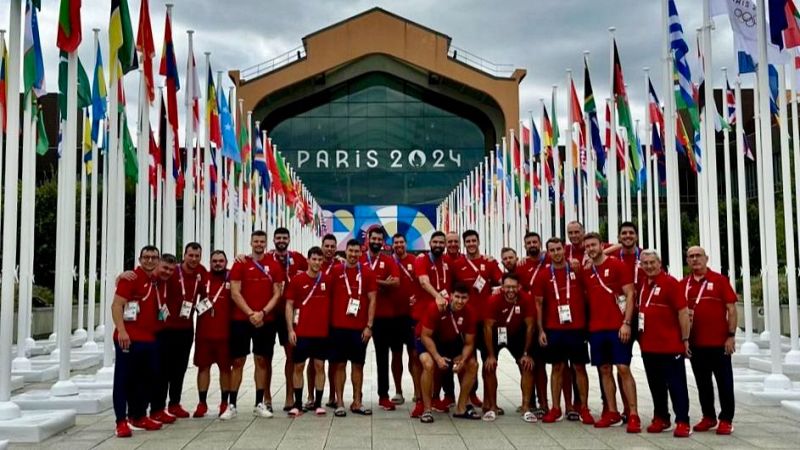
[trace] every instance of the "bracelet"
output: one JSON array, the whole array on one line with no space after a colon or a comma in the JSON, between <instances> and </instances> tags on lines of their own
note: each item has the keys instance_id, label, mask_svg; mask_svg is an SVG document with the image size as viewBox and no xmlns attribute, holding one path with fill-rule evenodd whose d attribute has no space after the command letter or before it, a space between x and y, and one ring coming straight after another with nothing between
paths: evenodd
<instances>
[{"instance_id":1,"label":"bracelet","mask_svg":"<svg viewBox=\"0 0 800 450\"><path fill-rule=\"evenodd\" d=\"M623 325L625 325L630 326L631 324L632 323L628 320L623 320Z\"/></svg>"}]
</instances>

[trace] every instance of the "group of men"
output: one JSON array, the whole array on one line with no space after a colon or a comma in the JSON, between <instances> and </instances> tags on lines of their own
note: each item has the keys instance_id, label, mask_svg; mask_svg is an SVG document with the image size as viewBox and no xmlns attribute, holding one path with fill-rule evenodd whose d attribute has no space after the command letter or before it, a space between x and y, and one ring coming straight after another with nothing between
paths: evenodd
<instances>
[{"instance_id":1,"label":"group of men","mask_svg":"<svg viewBox=\"0 0 800 450\"><path fill-rule=\"evenodd\" d=\"M726 278L708 268L706 254L700 246L687 249L687 261L692 273L679 282L664 271L657 251L639 249L637 227L628 221L619 227L619 243L606 244L598 233L586 233L579 222L567 224L568 244L555 236L544 243L535 231L524 236L525 254L521 259L513 248L502 248L500 261L480 253L480 236L473 230L457 233L432 232L427 252L410 255L403 234L391 236L391 251L385 251L387 236L380 226L368 229L364 245L354 238L346 243L344 256L337 256L337 238L327 235L304 255L288 250L290 235L284 227L274 230L274 250L267 252L267 234L258 230L251 235L251 254L236 256L230 271L225 253L213 251L210 272L200 264L201 250L197 243L187 244L182 263L153 247L142 248L137 269L120 276L113 305L117 364L115 372L114 399L118 437L131 436L131 427L151 430L191 415L181 407L181 390L193 342L199 401L193 417L206 416L211 365L217 365L220 375L219 417L225 421L237 416L237 397L247 356L253 354L256 387L253 412L258 417L272 417L272 360L276 336L286 355L284 411L293 418L308 412L324 416L331 407L336 417L373 414L362 399L363 372L369 341L374 340L379 407L390 412L403 402L403 348L407 349L415 403L410 415L424 423L434 422L434 413L453 411L453 418L492 421L506 412L497 403L499 353L506 348L518 366L521 392L519 413L525 422L572 420L600 428L626 424L628 433L642 432L635 382L630 368L634 340L638 340L655 410L647 432L661 432L674 428L667 399L671 397L676 438L715 428L718 434L731 434L734 409L731 359L737 322L734 291ZM703 418L691 428L684 359L690 359L700 397ZM589 408L587 363L597 367L602 404L602 413L595 419ZM353 396L347 408L343 399L349 361ZM717 381L721 411L717 417L713 378ZM327 401L323 398L326 380L330 388ZM390 398L390 374L396 393ZM454 377L461 388L456 399ZM304 399L304 377L309 388ZM617 389L623 406L617 407Z\"/></svg>"}]
</instances>

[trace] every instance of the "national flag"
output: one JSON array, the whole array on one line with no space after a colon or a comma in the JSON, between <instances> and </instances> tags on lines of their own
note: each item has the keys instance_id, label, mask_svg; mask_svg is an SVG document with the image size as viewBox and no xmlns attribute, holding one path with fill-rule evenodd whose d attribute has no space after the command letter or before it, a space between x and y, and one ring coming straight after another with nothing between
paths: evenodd
<instances>
[{"instance_id":1,"label":"national flag","mask_svg":"<svg viewBox=\"0 0 800 450\"><path fill-rule=\"evenodd\" d=\"M671 48L674 53L674 65L676 109L686 111L690 119L693 130L699 129L699 116L698 109L692 94L694 89L692 83L692 79L690 67L686 56L690 50L684 38L683 31L675 4L673 0L669 0L669 27L671 39Z\"/></svg>"},{"instance_id":2,"label":"national flag","mask_svg":"<svg viewBox=\"0 0 800 450\"><path fill-rule=\"evenodd\" d=\"M216 217L217 209L217 196L216 194L218 186L218 168L216 162L216 150L212 147L211 152L209 166L209 188L210 198L211 214L212 218Z\"/></svg>"},{"instance_id":3,"label":"national flag","mask_svg":"<svg viewBox=\"0 0 800 450\"><path fill-rule=\"evenodd\" d=\"M283 190L285 201L287 205L294 205L297 195L284 159L280 153L276 151L275 156L281 185Z\"/></svg>"},{"instance_id":4,"label":"national flag","mask_svg":"<svg viewBox=\"0 0 800 450\"><path fill-rule=\"evenodd\" d=\"M190 122L187 118L187 126L191 126L193 136L197 136L199 132L199 100L200 96L199 91L199 82L196 63L194 56L193 49L191 49L187 62L187 85L185 101L187 106L191 106L192 110L192 119ZM186 143L187 148L192 143Z\"/></svg>"},{"instance_id":5,"label":"national flag","mask_svg":"<svg viewBox=\"0 0 800 450\"><path fill-rule=\"evenodd\" d=\"M158 168L162 159L160 150L156 142L152 128L149 131L149 149L148 153L149 159L149 178L149 183L154 195L158 192Z\"/></svg>"},{"instance_id":6,"label":"national flag","mask_svg":"<svg viewBox=\"0 0 800 450\"><path fill-rule=\"evenodd\" d=\"M800 45L800 28L798 28L798 14L792 0L769 0L768 5L769 31L771 43L777 45L779 49L790 48Z\"/></svg>"},{"instance_id":7,"label":"national flag","mask_svg":"<svg viewBox=\"0 0 800 450\"><path fill-rule=\"evenodd\" d=\"M46 95L45 77L45 73L42 55L42 50L39 35L37 14L35 9L32 8L30 1L26 5L25 19L23 69L24 79L24 93L27 95L32 89L37 98Z\"/></svg>"},{"instance_id":8,"label":"national flag","mask_svg":"<svg viewBox=\"0 0 800 450\"><path fill-rule=\"evenodd\" d=\"M757 11L757 2L753 0L745 2L741 0L711 0L711 17L722 14L728 15L734 38L734 44L739 74L755 72L758 58ZM784 62L785 58L778 47L768 42L767 46L768 62L772 64L779 64Z\"/></svg>"},{"instance_id":9,"label":"national flag","mask_svg":"<svg viewBox=\"0 0 800 450\"><path fill-rule=\"evenodd\" d=\"M276 152L272 145L270 140L267 138L267 146L266 151L267 163L268 167L273 190L277 196L277 194L283 195L283 187L281 182L279 170L277 165L276 156L275 157Z\"/></svg>"},{"instance_id":10,"label":"national flag","mask_svg":"<svg viewBox=\"0 0 800 450\"><path fill-rule=\"evenodd\" d=\"M3 52L0 56L0 114L2 114L2 120L0 120L0 133L4 133L6 129L7 117L7 73L8 51L4 39L0 44L3 48Z\"/></svg>"},{"instance_id":11,"label":"national flag","mask_svg":"<svg viewBox=\"0 0 800 450\"><path fill-rule=\"evenodd\" d=\"M230 109L223 90L220 85L218 89L218 96L219 100L218 107L223 144L221 153L222 157L227 158L237 163L241 163L241 155L238 146L232 120Z\"/></svg>"},{"instance_id":12,"label":"national flag","mask_svg":"<svg viewBox=\"0 0 800 450\"><path fill-rule=\"evenodd\" d=\"M262 136L260 130L256 129L253 137L254 137L255 144L253 154L253 169L258 172L261 180L261 184L263 189L268 192L271 181L265 153L262 143Z\"/></svg>"},{"instance_id":13,"label":"national flag","mask_svg":"<svg viewBox=\"0 0 800 450\"><path fill-rule=\"evenodd\" d=\"M138 179L138 161L137 150L134 144L127 121L127 116L125 110L125 97L123 83L117 83L118 89L118 97L120 98L119 111L120 118L119 123L119 127L121 135L121 144L123 152L124 168L125 176L134 181Z\"/></svg>"},{"instance_id":14,"label":"national flag","mask_svg":"<svg viewBox=\"0 0 800 450\"><path fill-rule=\"evenodd\" d=\"M614 57L614 67L613 92L617 108L618 121L625 129L627 134L628 152L631 164L631 169L635 172L641 171L642 164L639 153L635 147L636 143L636 137L625 87L625 83L617 46L615 40L613 41Z\"/></svg>"},{"instance_id":15,"label":"national flag","mask_svg":"<svg viewBox=\"0 0 800 450\"><path fill-rule=\"evenodd\" d=\"M747 134L743 134L744 151L745 155L749 160L754 161L755 161L754 153L753 153L749 143L749 140Z\"/></svg>"},{"instance_id":16,"label":"national flag","mask_svg":"<svg viewBox=\"0 0 800 450\"><path fill-rule=\"evenodd\" d=\"M726 79L726 94L725 92L726 116L727 114L726 120L729 125L736 125L736 115L735 92L731 87L727 78Z\"/></svg>"},{"instance_id":17,"label":"national flag","mask_svg":"<svg viewBox=\"0 0 800 450\"><path fill-rule=\"evenodd\" d=\"M664 125L664 119L661 105L657 95L650 79L648 77L649 104L650 125L658 125L663 131Z\"/></svg>"},{"instance_id":18,"label":"national flag","mask_svg":"<svg viewBox=\"0 0 800 450\"><path fill-rule=\"evenodd\" d=\"M545 155L542 161L546 183L553 184L553 170L550 166L550 162L552 157L554 141L553 135L554 131L550 121L546 107L543 104L543 120L545 151Z\"/></svg>"},{"instance_id":19,"label":"national flag","mask_svg":"<svg viewBox=\"0 0 800 450\"><path fill-rule=\"evenodd\" d=\"M127 0L111 0L111 12L108 32L109 34L109 48L110 80L112 84L118 79L129 72L138 68L138 62L131 24L131 20Z\"/></svg>"},{"instance_id":20,"label":"national flag","mask_svg":"<svg viewBox=\"0 0 800 450\"><path fill-rule=\"evenodd\" d=\"M59 75L58 79L59 91L59 96L58 100L61 117L66 117L67 113L68 66L68 61L69 53L60 50ZM78 63L77 79L78 83L77 89L78 109L89 107L92 103L92 88L85 70L79 58Z\"/></svg>"},{"instance_id":21,"label":"national flag","mask_svg":"<svg viewBox=\"0 0 800 450\"><path fill-rule=\"evenodd\" d=\"M606 152L610 152L612 148L611 139L611 130L612 132L611 123L611 112L609 104L607 102L605 110L605 126L604 143L604 147L606 150ZM601 168L600 166L597 168Z\"/></svg>"},{"instance_id":22,"label":"national flag","mask_svg":"<svg viewBox=\"0 0 800 450\"><path fill-rule=\"evenodd\" d=\"M36 140L36 151L38 155L43 155L47 153L49 149L49 140L47 135L43 113L43 108L34 102L33 106L34 110L33 113L37 123L36 126L37 133Z\"/></svg>"},{"instance_id":23,"label":"national flag","mask_svg":"<svg viewBox=\"0 0 800 450\"><path fill-rule=\"evenodd\" d=\"M58 29L57 36L57 46L63 51L70 53L76 51L82 39L81 30L81 0L61 0L59 11Z\"/></svg>"},{"instance_id":24,"label":"national flag","mask_svg":"<svg viewBox=\"0 0 800 450\"><path fill-rule=\"evenodd\" d=\"M605 164L606 154L600 135L600 130L598 121L596 104L594 99L593 92L588 65L588 60L585 56L584 61L584 105L583 110L588 116L590 124L590 131L592 143L596 156L597 170L603 173Z\"/></svg>"},{"instance_id":25,"label":"national flag","mask_svg":"<svg viewBox=\"0 0 800 450\"><path fill-rule=\"evenodd\" d=\"M206 120L208 131L209 140L216 145L217 149L222 147L222 140L216 93L214 82L210 65L209 64L208 73L208 78L206 104Z\"/></svg>"},{"instance_id":26,"label":"national flag","mask_svg":"<svg viewBox=\"0 0 800 450\"><path fill-rule=\"evenodd\" d=\"M571 111L572 117L570 117L568 126L573 130L573 124L577 123L579 126L577 133L577 139L575 144L569 143L571 148L570 157L572 157L573 167L578 168L582 168L582 165L585 160L585 156L581 156L585 149L586 143L584 134L585 128L585 122L583 118L582 110L575 87L574 81L571 81L570 91ZM578 192L577 188L574 192Z\"/></svg>"},{"instance_id":27,"label":"national flag","mask_svg":"<svg viewBox=\"0 0 800 450\"><path fill-rule=\"evenodd\" d=\"M532 133L532 145L533 155L536 159L541 155L542 142L540 136L533 117L531 117Z\"/></svg>"},{"instance_id":28,"label":"national flag","mask_svg":"<svg viewBox=\"0 0 800 450\"><path fill-rule=\"evenodd\" d=\"M92 87L92 139L95 143L99 143L99 124L106 114L106 97L107 97L105 80L102 57L100 47L98 44L96 55L96 63L94 71L94 77Z\"/></svg>"},{"instance_id":29,"label":"national flag","mask_svg":"<svg viewBox=\"0 0 800 450\"><path fill-rule=\"evenodd\" d=\"M182 167L178 132L179 122L177 104L177 91L180 90L180 83L173 42L172 38L171 15L168 10L165 20L164 42L162 52L162 57L160 63L159 74L166 77L166 90L167 118L169 126L172 131L172 155L173 160L172 171L172 175L176 181L175 191L176 197L181 198L184 190L184 177Z\"/></svg>"},{"instance_id":30,"label":"national flag","mask_svg":"<svg viewBox=\"0 0 800 450\"><path fill-rule=\"evenodd\" d=\"M142 55L143 70L144 74L147 97L151 105L155 101L155 90L152 64L155 57L155 52L149 8L149 0L141 0L138 30L136 40L136 48Z\"/></svg>"},{"instance_id":31,"label":"national flag","mask_svg":"<svg viewBox=\"0 0 800 450\"><path fill-rule=\"evenodd\" d=\"M93 162L92 148L91 127L91 123L89 111L89 107L84 110L83 125L83 138L82 142L83 152L83 162L86 167L86 173L91 176L92 172Z\"/></svg>"}]
</instances>

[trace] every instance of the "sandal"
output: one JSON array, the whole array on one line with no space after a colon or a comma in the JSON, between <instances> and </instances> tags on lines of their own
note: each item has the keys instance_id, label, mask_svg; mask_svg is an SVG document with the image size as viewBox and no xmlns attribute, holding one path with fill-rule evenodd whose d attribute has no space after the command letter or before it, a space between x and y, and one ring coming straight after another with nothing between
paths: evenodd
<instances>
[{"instance_id":1,"label":"sandal","mask_svg":"<svg viewBox=\"0 0 800 450\"><path fill-rule=\"evenodd\" d=\"M361 406L357 408L351 407L350 410L352 413L365 416L371 416L372 414L372 410L368 408L367 408L363 405L361 405Z\"/></svg>"},{"instance_id":2,"label":"sandal","mask_svg":"<svg viewBox=\"0 0 800 450\"><path fill-rule=\"evenodd\" d=\"M491 410L484 413L482 419L483 421L492 422L496 420L497 419L497 415L494 410L493 412Z\"/></svg>"},{"instance_id":3,"label":"sandal","mask_svg":"<svg viewBox=\"0 0 800 450\"><path fill-rule=\"evenodd\" d=\"M480 420L481 416L474 409L468 408L467 408L464 413L458 414L460 413L454 413L452 417L454 418L474 420Z\"/></svg>"},{"instance_id":4,"label":"sandal","mask_svg":"<svg viewBox=\"0 0 800 450\"><path fill-rule=\"evenodd\" d=\"M538 419L534 413L530 411L526 411L522 416L522 420L527 423L534 423L538 422Z\"/></svg>"},{"instance_id":5,"label":"sandal","mask_svg":"<svg viewBox=\"0 0 800 450\"><path fill-rule=\"evenodd\" d=\"M334 416L337 417L346 417L347 414L345 408L343 407L337 407L335 411L334 412Z\"/></svg>"},{"instance_id":6,"label":"sandal","mask_svg":"<svg viewBox=\"0 0 800 450\"><path fill-rule=\"evenodd\" d=\"M500 407L497 407L496 410L497 415L499 416L503 416L505 413L504 409Z\"/></svg>"},{"instance_id":7,"label":"sandal","mask_svg":"<svg viewBox=\"0 0 800 450\"><path fill-rule=\"evenodd\" d=\"M579 421L581 420L580 415L577 411L568 411L566 415L567 420L570 421Z\"/></svg>"},{"instance_id":8,"label":"sandal","mask_svg":"<svg viewBox=\"0 0 800 450\"><path fill-rule=\"evenodd\" d=\"M293 408L294 407L290 405L286 405L283 407L283 411L286 412L288 412L292 410Z\"/></svg>"},{"instance_id":9,"label":"sandal","mask_svg":"<svg viewBox=\"0 0 800 450\"><path fill-rule=\"evenodd\" d=\"M429 409L429 411L425 411L420 417L420 422L423 423L432 423L434 422L434 418L432 413Z\"/></svg>"},{"instance_id":10,"label":"sandal","mask_svg":"<svg viewBox=\"0 0 800 450\"><path fill-rule=\"evenodd\" d=\"M295 418L300 416L303 414L302 409L295 407L293 407L287 412L289 417Z\"/></svg>"},{"instance_id":11,"label":"sandal","mask_svg":"<svg viewBox=\"0 0 800 450\"><path fill-rule=\"evenodd\" d=\"M337 406L337 402L334 400L328 401L330 402L325 403L325 406L331 408L336 408Z\"/></svg>"},{"instance_id":12,"label":"sandal","mask_svg":"<svg viewBox=\"0 0 800 450\"><path fill-rule=\"evenodd\" d=\"M324 416L327 414L327 410L325 408L321 407L317 408L316 408L314 413L315 413L316 416Z\"/></svg>"},{"instance_id":13,"label":"sandal","mask_svg":"<svg viewBox=\"0 0 800 450\"><path fill-rule=\"evenodd\" d=\"M307 401L303 406L303 409L306 411L310 411L315 409L314 406L314 402L312 399L311 401Z\"/></svg>"}]
</instances>

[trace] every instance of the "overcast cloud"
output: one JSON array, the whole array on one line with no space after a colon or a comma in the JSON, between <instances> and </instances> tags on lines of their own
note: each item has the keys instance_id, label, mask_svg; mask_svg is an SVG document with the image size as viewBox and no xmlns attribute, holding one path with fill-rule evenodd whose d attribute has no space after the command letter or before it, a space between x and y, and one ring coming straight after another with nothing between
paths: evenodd
<instances>
[{"instance_id":1,"label":"overcast cloud","mask_svg":"<svg viewBox=\"0 0 800 450\"><path fill-rule=\"evenodd\" d=\"M595 95L600 109L609 92L609 26L616 26L616 36L635 118L644 118L645 99L643 67L651 66L654 85L662 98L660 59L661 31L660 0L510 0L499 2L480 0L416 0L394 1L334 0L317 1L301 0L260 1L252 0L176 0L173 12L173 34L182 84L186 78L187 41L186 30L195 29L194 46L201 86L205 84L203 52L210 51L213 70L242 69L273 58L300 45L303 36L373 7L378 6L450 36L454 45L495 63L508 63L527 70L527 75L520 87L521 116L526 117L531 109L537 119L540 114L539 98L550 99L553 84L559 85L559 118L566 114L566 69L573 69L579 94L582 99L582 52L588 49ZM101 28L100 39L104 57L107 62L107 32L110 1L82 0L84 40L79 53L90 77L94 61L92 27ZM44 0L39 19L48 91L57 91L57 50L55 42L59 1ZM714 73L705 75L719 86L725 83L719 70L723 66L734 67L732 37L727 17L716 18L716 28L712 33ZM702 18L700 0L676 0L692 54L696 54L695 35ZM160 59L165 15L165 1L153 0L150 5L156 51ZM126 78L129 117L135 117L138 76L130 73ZM4 1L0 13L0 28L8 29L9 2ZM135 35L139 14L139 1L131 0L130 5ZM156 75L158 85L163 84L163 78ZM225 75L224 86L232 85Z\"/></svg>"}]
</instances>

